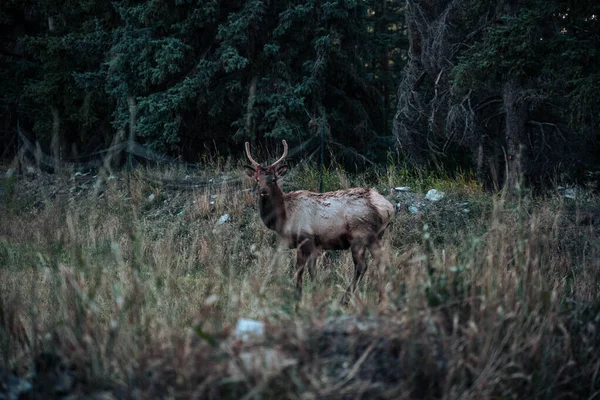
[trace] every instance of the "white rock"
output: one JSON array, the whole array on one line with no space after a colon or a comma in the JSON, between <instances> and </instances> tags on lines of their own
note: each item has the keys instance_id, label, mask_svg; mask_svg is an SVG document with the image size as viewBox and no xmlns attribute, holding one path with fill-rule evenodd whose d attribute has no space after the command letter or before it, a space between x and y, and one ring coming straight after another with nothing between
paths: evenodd
<instances>
[{"instance_id":1,"label":"white rock","mask_svg":"<svg viewBox=\"0 0 600 400\"><path fill-rule=\"evenodd\" d=\"M264 333L265 324L263 322L251 319L244 318L240 318L237 323L234 333L235 337L244 341L248 340L251 336L259 337L263 337Z\"/></svg>"},{"instance_id":2,"label":"white rock","mask_svg":"<svg viewBox=\"0 0 600 400\"><path fill-rule=\"evenodd\" d=\"M410 187L406 186L402 186L404 187L394 187L393 190L396 191L400 192L409 191L410 189Z\"/></svg>"},{"instance_id":3,"label":"white rock","mask_svg":"<svg viewBox=\"0 0 600 400\"><path fill-rule=\"evenodd\" d=\"M438 201L442 199L443 198L445 194L442 192L440 192L435 189L432 189L428 191L426 195L426 199L432 201Z\"/></svg>"},{"instance_id":4,"label":"white rock","mask_svg":"<svg viewBox=\"0 0 600 400\"><path fill-rule=\"evenodd\" d=\"M468 209L463 209L462 212L464 213L468 213L471 211Z\"/></svg>"},{"instance_id":5,"label":"white rock","mask_svg":"<svg viewBox=\"0 0 600 400\"><path fill-rule=\"evenodd\" d=\"M575 189L571 188L567 188L564 193L564 197L570 199L575 199L576 197L576 193Z\"/></svg>"},{"instance_id":6,"label":"white rock","mask_svg":"<svg viewBox=\"0 0 600 400\"><path fill-rule=\"evenodd\" d=\"M15 173L15 169L14 168L10 168L8 169L7 169L6 173L6 177L8 178L12 177Z\"/></svg>"},{"instance_id":7,"label":"white rock","mask_svg":"<svg viewBox=\"0 0 600 400\"><path fill-rule=\"evenodd\" d=\"M297 360L290 357L280 350L262 347L258 347L240 353L237 360L231 360L229 363L229 373L232 378L242 380L247 379L248 374L253 375L260 374L260 376L274 376L284 369L297 364Z\"/></svg>"},{"instance_id":8,"label":"white rock","mask_svg":"<svg viewBox=\"0 0 600 400\"><path fill-rule=\"evenodd\" d=\"M217 197L217 195L213 194L212 196L211 194L211 199L216 199Z\"/></svg>"},{"instance_id":9,"label":"white rock","mask_svg":"<svg viewBox=\"0 0 600 400\"><path fill-rule=\"evenodd\" d=\"M418 213L420 211L418 207L414 206L409 206L408 209L409 212L414 213Z\"/></svg>"},{"instance_id":10,"label":"white rock","mask_svg":"<svg viewBox=\"0 0 600 400\"><path fill-rule=\"evenodd\" d=\"M35 175L36 173L36 169L33 167L30 166L26 168L26 173L31 175Z\"/></svg>"},{"instance_id":11,"label":"white rock","mask_svg":"<svg viewBox=\"0 0 600 400\"><path fill-rule=\"evenodd\" d=\"M107 179L110 181L115 180L116 178L115 176L111 174Z\"/></svg>"},{"instance_id":12,"label":"white rock","mask_svg":"<svg viewBox=\"0 0 600 400\"><path fill-rule=\"evenodd\" d=\"M218 297L216 294L211 294L213 295L208 296L204 302L204 304L209 306L212 305L217 302L219 298Z\"/></svg>"},{"instance_id":13,"label":"white rock","mask_svg":"<svg viewBox=\"0 0 600 400\"><path fill-rule=\"evenodd\" d=\"M154 201L155 197L155 196L154 194L150 194L148 197L149 202L150 201Z\"/></svg>"},{"instance_id":14,"label":"white rock","mask_svg":"<svg viewBox=\"0 0 600 400\"><path fill-rule=\"evenodd\" d=\"M229 221L230 221L230 216L229 214L225 214L221 216L217 222L217 225L221 225Z\"/></svg>"}]
</instances>

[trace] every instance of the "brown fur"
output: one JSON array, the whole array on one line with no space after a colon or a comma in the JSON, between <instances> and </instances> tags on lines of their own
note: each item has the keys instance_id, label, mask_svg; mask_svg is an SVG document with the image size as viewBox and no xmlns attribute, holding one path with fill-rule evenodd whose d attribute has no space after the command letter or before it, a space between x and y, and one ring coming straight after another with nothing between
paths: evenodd
<instances>
[{"instance_id":1,"label":"brown fur","mask_svg":"<svg viewBox=\"0 0 600 400\"><path fill-rule=\"evenodd\" d=\"M284 193L277 182L287 171L287 167L282 164L287 153L287 145L284 140L284 154L276 163L264 168L254 161L249 152L249 145L246 144L247 156L254 166L245 168L247 175L257 181L259 195L258 202L260 216L267 227L277 232L288 247L297 249L297 267L296 278L297 294L301 299L303 274L306 265L312 278L314 278L314 266L319 253L325 250L351 250L355 268L354 278L342 300L346 304L367 269L365 261L365 249L369 249L378 268L381 277L386 264L382 250L381 238L394 213L394 206L375 190L367 188L355 188L325 193L316 193L303 190L288 193ZM383 295L383 288L380 281L380 300Z\"/></svg>"}]
</instances>

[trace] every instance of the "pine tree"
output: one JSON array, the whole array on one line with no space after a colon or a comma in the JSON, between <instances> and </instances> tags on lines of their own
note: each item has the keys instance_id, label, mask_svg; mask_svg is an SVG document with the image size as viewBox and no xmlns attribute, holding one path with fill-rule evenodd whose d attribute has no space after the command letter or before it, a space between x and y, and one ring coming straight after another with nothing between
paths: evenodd
<instances>
[{"instance_id":1,"label":"pine tree","mask_svg":"<svg viewBox=\"0 0 600 400\"><path fill-rule=\"evenodd\" d=\"M72 75L101 62L107 42L99 17L110 18L110 13L103 2L78 2L46 0L35 4L12 2L3 5L3 11L13 18L8 24L23 24L24 29L13 30L7 42L16 50L2 58L7 68L2 80L5 87L10 88L11 97L3 93L4 107L17 107L10 121L11 126L17 118L22 125L30 128L35 137L50 148L57 159L72 155L73 151L91 151L90 145L99 144L98 126L107 121L108 105L102 92L98 88L78 86ZM88 18L89 14L96 14L95 18Z\"/></svg>"},{"instance_id":2,"label":"pine tree","mask_svg":"<svg viewBox=\"0 0 600 400\"><path fill-rule=\"evenodd\" d=\"M11 42L22 47L21 58L2 56L7 72L3 81L11 90L1 96L6 107L20 106L15 113L21 123L48 147L53 138L58 153L71 156L72 143L84 151L101 143L106 147L116 133L133 135L148 146L194 159L207 143L215 143L220 150L234 149L238 153L241 140L287 139L301 141L313 137L326 111L330 141L353 147L369 155L389 149L389 104L393 102L398 72L402 65L402 10L397 0L276 2L256 0L152 2L125 0L109 3L92 0L81 2L47 0L35 5L8 0L0 8L6 15L5 30L10 30L12 14L28 15L30 28L25 32L11 32Z\"/></svg>"},{"instance_id":3,"label":"pine tree","mask_svg":"<svg viewBox=\"0 0 600 400\"><path fill-rule=\"evenodd\" d=\"M599 63L599 26L596 17L600 10L597 5L558 1L493 2L482 0L464 0L437 3L410 1L407 13L411 46L410 60L403 74L394 129L404 155L414 163L424 165L432 161L450 167L460 165L464 167L475 166L482 178L500 184L503 171L509 170L503 181L513 190L522 175L529 184L539 184L547 180L558 168L568 174L592 163L593 133L598 126L591 108L597 106L590 93L598 87L597 74Z\"/></svg>"}]
</instances>

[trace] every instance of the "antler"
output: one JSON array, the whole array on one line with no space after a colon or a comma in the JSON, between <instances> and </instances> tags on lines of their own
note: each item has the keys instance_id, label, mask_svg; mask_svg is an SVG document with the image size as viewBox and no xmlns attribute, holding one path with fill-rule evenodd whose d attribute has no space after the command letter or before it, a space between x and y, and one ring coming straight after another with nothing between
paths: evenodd
<instances>
[{"instance_id":1,"label":"antler","mask_svg":"<svg viewBox=\"0 0 600 400\"><path fill-rule=\"evenodd\" d=\"M270 167L274 167L281 163L286 157L288 153L288 146L285 140L282 140L283 145L284 147L284 151L282 157L272 164L271 165ZM245 145L246 153L249 160L255 168L260 166L260 164L254 160L250 153L250 147L249 142L246 142Z\"/></svg>"},{"instance_id":2,"label":"antler","mask_svg":"<svg viewBox=\"0 0 600 400\"><path fill-rule=\"evenodd\" d=\"M274 167L281 163L286 157L288 153L288 146L285 140L282 140L283 146L284 146L284 150L283 154L281 158L271 165L271 167Z\"/></svg>"},{"instance_id":3,"label":"antler","mask_svg":"<svg viewBox=\"0 0 600 400\"><path fill-rule=\"evenodd\" d=\"M254 160L250 153L250 146L249 142L246 142L245 144L245 148L247 156L249 160L255 168L259 167L260 165L259 163Z\"/></svg>"}]
</instances>

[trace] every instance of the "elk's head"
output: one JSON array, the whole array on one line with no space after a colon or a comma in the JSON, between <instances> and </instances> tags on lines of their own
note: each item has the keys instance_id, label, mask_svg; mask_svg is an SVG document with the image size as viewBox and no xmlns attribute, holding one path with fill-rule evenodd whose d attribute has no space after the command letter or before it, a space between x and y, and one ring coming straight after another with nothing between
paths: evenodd
<instances>
[{"instance_id":1,"label":"elk's head","mask_svg":"<svg viewBox=\"0 0 600 400\"><path fill-rule=\"evenodd\" d=\"M284 151L282 157L274 163L266 167L262 167L259 163L254 160L250 152L250 146L248 142L245 143L245 147L247 156L252 165L245 167L246 176L256 180L258 187L258 192L261 198L266 198L271 196L276 188L278 179L285 175L288 170L288 166L284 162L288 152L288 147L286 141L283 140Z\"/></svg>"}]
</instances>

